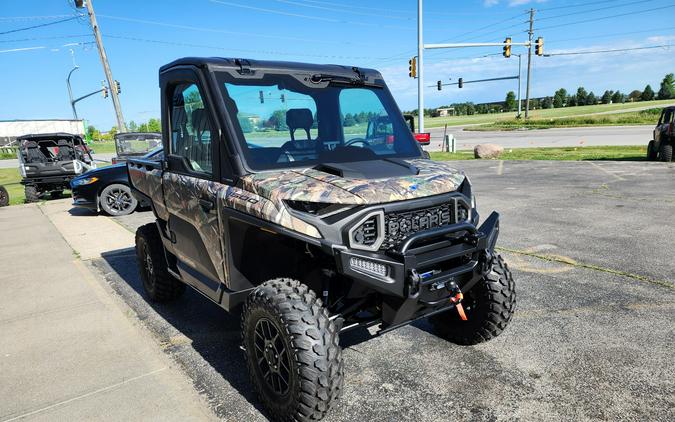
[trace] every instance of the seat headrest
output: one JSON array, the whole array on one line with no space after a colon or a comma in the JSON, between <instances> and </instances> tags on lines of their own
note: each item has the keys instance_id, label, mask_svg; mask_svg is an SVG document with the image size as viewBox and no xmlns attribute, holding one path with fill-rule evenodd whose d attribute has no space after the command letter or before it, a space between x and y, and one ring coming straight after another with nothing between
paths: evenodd
<instances>
[{"instance_id":1,"label":"seat headrest","mask_svg":"<svg viewBox=\"0 0 675 422\"><path fill-rule=\"evenodd\" d=\"M24 146L27 148L37 148L38 146L37 142L35 141L25 141Z\"/></svg>"},{"instance_id":2,"label":"seat headrest","mask_svg":"<svg viewBox=\"0 0 675 422\"><path fill-rule=\"evenodd\" d=\"M206 111L205 109L197 109L192 112L192 126L196 131L201 132L206 128L208 121Z\"/></svg>"},{"instance_id":3,"label":"seat headrest","mask_svg":"<svg viewBox=\"0 0 675 422\"><path fill-rule=\"evenodd\" d=\"M70 146L70 144L67 140L63 139L61 139L57 141L57 144L59 147L64 146Z\"/></svg>"},{"instance_id":4,"label":"seat headrest","mask_svg":"<svg viewBox=\"0 0 675 422\"><path fill-rule=\"evenodd\" d=\"M289 109L286 113L286 123L288 127L292 130L300 128L309 130L313 124L313 116L311 110L307 108L303 108L299 109Z\"/></svg>"}]
</instances>

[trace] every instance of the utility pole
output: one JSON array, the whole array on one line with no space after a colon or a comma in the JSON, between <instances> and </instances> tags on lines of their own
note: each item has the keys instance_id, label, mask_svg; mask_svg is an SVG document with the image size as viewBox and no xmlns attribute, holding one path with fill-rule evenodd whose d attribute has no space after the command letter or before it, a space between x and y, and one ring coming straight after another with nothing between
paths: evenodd
<instances>
[{"instance_id":1,"label":"utility pole","mask_svg":"<svg viewBox=\"0 0 675 422\"><path fill-rule=\"evenodd\" d=\"M521 96L521 74L522 76L521 67L521 54L518 54L519 65L518 68L518 104L517 117L520 118L521 116L522 103Z\"/></svg>"},{"instance_id":2,"label":"utility pole","mask_svg":"<svg viewBox=\"0 0 675 422\"><path fill-rule=\"evenodd\" d=\"M418 72L417 70L418 78L418 131L422 134L424 131L424 74L423 55L424 51L423 36L423 5L422 7L423 0L418 0L418 15L417 24L418 38L418 56L417 60Z\"/></svg>"},{"instance_id":3,"label":"utility pole","mask_svg":"<svg viewBox=\"0 0 675 422\"><path fill-rule=\"evenodd\" d=\"M115 88L116 84L111 71L103 44L99 27L96 18L92 2L92 0L86 0L86 6L90 20L91 25L94 33L100 57L108 83L116 115L117 123L119 132L127 132L117 91ZM76 5L81 8L82 1L80 0L76 0Z\"/></svg>"},{"instance_id":4,"label":"utility pole","mask_svg":"<svg viewBox=\"0 0 675 422\"><path fill-rule=\"evenodd\" d=\"M526 99L525 118L527 119L529 116L530 89L531 77L531 70L532 50L533 28L534 17L535 9L531 8L529 13L530 17L529 19L528 42L528 53L527 74Z\"/></svg>"}]
</instances>

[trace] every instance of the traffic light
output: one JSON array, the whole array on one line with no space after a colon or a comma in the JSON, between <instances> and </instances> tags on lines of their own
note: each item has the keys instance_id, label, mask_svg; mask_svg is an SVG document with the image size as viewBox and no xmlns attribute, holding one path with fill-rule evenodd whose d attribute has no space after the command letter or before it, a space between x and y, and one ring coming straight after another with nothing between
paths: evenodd
<instances>
[{"instance_id":1,"label":"traffic light","mask_svg":"<svg viewBox=\"0 0 675 422\"><path fill-rule=\"evenodd\" d=\"M439 79L439 81L437 81L437 87L438 91L441 91L442 89L442 83Z\"/></svg>"},{"instance_id":2,"label":"traffic light","mask_svg":"<svg viewBox=\"0 0 675 422\"><path fill-rule=\"evenodd\" d=\"M463 88L464 83L463 78L459 78L458 81L458 88Z\"/></svg>"},{"instance_id":3,"label":"traffic light","mask_svg":"<svg viewBox=\"0 0 675 422\"><path fill-rule=\"evenodd\" d=\"M75 0L75 4L76 8L83 8L85 4L85 0Z\"/></svg>"},{"instance_id":4,"label":"traffic light","mask_svg":"<svg viewBox=\"0 0 675 422\"><path fill-rule=\"evenodd\" d=\"M264 94L262 90L260 90L259 93L260 103L263 104L264 102Z\"/></svg>"},{"instance_id":5,"label":"traffic light","mask_svg":"<svg viewBox=\"0 0 675 422\"><path fill-rule=\"evenodd\" d=\"M409 60L409 77L413 78L417 78L417 57L415 56Z\"/></svg>"},{"instance_id":6,"label":"traffic light","mask_svg":"<svg viewBox=\"0 0 675 422\"><path fill-rule=\"evenodd\" d=\"M543 56L543 49L544 41L543 37L538 37L538 38L535 43L535 54L538 56Z\"/></svg>"},{"instance_id":7,"label":"traffic light","mask_svg":"<svg viewBox=\"0 0 675 422\"><path fill-rule=\"evenodd\" d=\"M512 38L510 37L506 37L508 38L505 38L503 50L503 55L505 58L509 58L511 55L511 46Z\"/></svg>"},{"instance_id":8,"label":"traffic light","mask_svg":"<svg viewBox=\"0 0 675 422\"><path fill-rule=\"evenodd\" d=\"M121 86L119 82L120 81L115 80L114 83L115 81L115 87L117 94L120 94L121 92Z\"/></svg>"},{"instance_id":9,"label":"traffic light","mask_svg":"<svg viewBox=\"0 0 675 422\"><path fill-rule=\"evenodd\" d=\"M280 101L281 99L281 103L285 103L285 94L281 94Z\"/></svg>"},{"instance_id":10,"label":"traffic light","mask_svg":"<svg viewBox=\"0 0 675 422\"><path fill-rule=\"evenodd\" d=\"M107 98L109 93L108 92L108 88L106 86L104 81L102 81L102 96L103 98Z\"/></svg>"}]
</instances>

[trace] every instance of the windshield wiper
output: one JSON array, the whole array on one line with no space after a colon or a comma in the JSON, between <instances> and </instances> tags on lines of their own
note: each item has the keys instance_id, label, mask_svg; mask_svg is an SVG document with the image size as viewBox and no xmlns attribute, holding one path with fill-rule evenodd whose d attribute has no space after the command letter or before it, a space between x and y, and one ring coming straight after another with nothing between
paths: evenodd
<instances>
[{"instance_id":1,"label":"windshield wiper","mask_svg":"<svg viewBox=\"0 0 675 422\"><path fill-rule=\"evenodd\" d=\"M311 81L314 83L329 82L333 82L344 83L352 85L365 85L366 81L362 78L356 77L350 77L342 75L322 74L315 74L311 76Z\"/></svg>"}]
</instances>

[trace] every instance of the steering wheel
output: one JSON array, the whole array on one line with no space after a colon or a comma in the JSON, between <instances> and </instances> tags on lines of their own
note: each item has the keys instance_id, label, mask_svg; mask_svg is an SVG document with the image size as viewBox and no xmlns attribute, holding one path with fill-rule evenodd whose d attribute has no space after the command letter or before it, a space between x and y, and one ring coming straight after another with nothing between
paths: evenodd
<instances>
[{"instance_id":1,"label":"steering wheel","mask_svg":"<svg viewBox=\"0 0 675 422\"><path fill-rule=\"evenodd\" d=\"M364 138L354 138L352 139L351 139L344 144L344 146L351 146L358 143L362 144L364 147L368 147L369 145Z\"/></svg>"}]
</instances>

